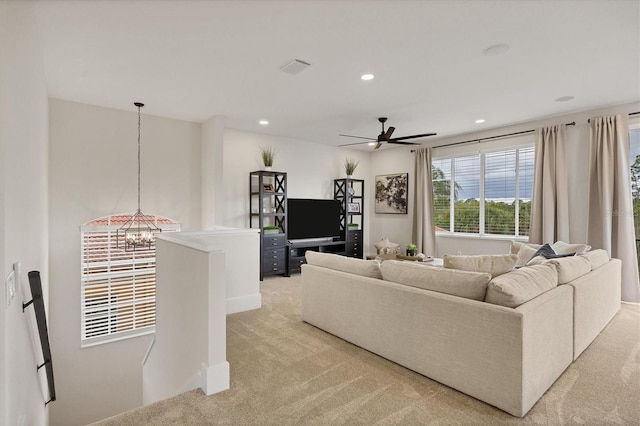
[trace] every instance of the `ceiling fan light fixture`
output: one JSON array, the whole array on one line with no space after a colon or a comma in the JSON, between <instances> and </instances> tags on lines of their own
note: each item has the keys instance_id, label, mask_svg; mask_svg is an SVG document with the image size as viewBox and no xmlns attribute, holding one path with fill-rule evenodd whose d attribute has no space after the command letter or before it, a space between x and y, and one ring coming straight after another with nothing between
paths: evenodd
<instances>
[{"instance_id":1,"label":"ceiling fan light fixture","mask_svg":"<svg viewBox=\"0 0 640 426\"><path fill-rule=\"evenodd\" d=\"M261 126L265 126L269 125L269 121L264 119L260 120L259 119L259 123Z\"/></svg>"},{"instance_id":2,"label":"ceiling fan light fixture","mask_svg":"<svg viewBox=\"0 0 640 426\"><path fill-rule=\"evenodd\" d=\"M369 81L374 79L376 77L372 74L368 73L361 75L361 79L365 81Z\"/></svg>"},{"instance_id":3,"label":"ceiling fan light fixture","mask_svg":"<svg viewBox=\"0 0 640 426\"><path fill-rule=\"evenodd\" d=\"M486 121L483 119L478 119L474 121L476 122L474 123L479 124L483 123Z\"/></svg>"}]
</instances>

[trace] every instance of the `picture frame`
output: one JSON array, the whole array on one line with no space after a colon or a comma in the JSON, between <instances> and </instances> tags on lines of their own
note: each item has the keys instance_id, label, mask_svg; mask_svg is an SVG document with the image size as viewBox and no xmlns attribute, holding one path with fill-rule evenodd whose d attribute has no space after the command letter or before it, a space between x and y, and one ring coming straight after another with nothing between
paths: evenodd
<instances>
[{"instance_id":1,"label":"picture frame","mask_svg":"<svg viewBox=\"0 0 640 426\"><path fill-rule=\"evenodd\" d=\"M360 205L359 203L347 203L347 213L359 213L361 212Z\"/></svg>"},{"instance_id":2,"label":"picture frame","mask_svg":"<svg viewBox=\"0 0 640 426\"><path fill-rule=\"evenodd\" d=\"M386 214L408 214L408 173L394 173L396 174L379 175L375 176L375 213Z\"/></svg>"},{"instance_id":3,"label":"picture frame","mask_svg":"<svg viewBox=\"0 0 640 426\"><path fill-rule=\"evenodd\" d=\"M275 192L273 184L269 183L264 183L263 186L263 191L266 192Z\"/></svg>"}]
</instances>

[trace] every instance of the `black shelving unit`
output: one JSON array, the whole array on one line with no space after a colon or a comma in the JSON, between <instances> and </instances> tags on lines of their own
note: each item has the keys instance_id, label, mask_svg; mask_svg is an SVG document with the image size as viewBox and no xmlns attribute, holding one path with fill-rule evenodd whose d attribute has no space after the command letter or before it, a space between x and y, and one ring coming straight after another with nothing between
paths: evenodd
<instances>
[{"instance_id":1,"label":"black shelving unit","mask_svg":"<svg viewBox=\"0 0 640 426\"><path fill-rule=\"evenodd\" d=\"M341 230L345 244L345 254L350 257L363 258L363 238L365 198L364 197L364 180L348 178L334 180L333 198L341 202L340 214ZM358 224L358 228L350 228L348 225L352 223Z\"/></svg>"},{"instance_id":2,"label":"black shelving unit","mask_svg":"<svg viewBox=\"0 0 640 426\"><path fill-rule=\"evenodd\" d=\"M288 275L287 246L287 176L286 172L266 171L254 171L249 174L249 216L250 228L259 228L262 232L260 240L260 253L261 257L260 280L269 275ZM280 232L265 234L264 226L278 226Z\"/></svg>"}]
</instances>

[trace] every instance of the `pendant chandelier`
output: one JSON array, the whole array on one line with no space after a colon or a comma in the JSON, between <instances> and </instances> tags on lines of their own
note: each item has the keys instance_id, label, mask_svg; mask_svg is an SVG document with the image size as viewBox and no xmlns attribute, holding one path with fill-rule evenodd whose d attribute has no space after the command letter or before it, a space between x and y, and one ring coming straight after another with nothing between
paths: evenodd
<instances>
[{"instance_id":1,"label":"pendant chandelier","mask_svg":"<svg viewBox=\"0 0 640 426\"><path fill-rule=\"evenodd\" d=\"M137 188L137 197L138 207L136 213L118 229L116 235L117 243L117 247L128 252L139 250L148 250L152 248L155 240L155 234L162 231L155 224L153 220L143 214L140 205L140 181L141 171L140 138L140 110L145 104L136 101L134 104L138 109L138 143L137 147L138 151Z\"/></svg>"}]
</instances>

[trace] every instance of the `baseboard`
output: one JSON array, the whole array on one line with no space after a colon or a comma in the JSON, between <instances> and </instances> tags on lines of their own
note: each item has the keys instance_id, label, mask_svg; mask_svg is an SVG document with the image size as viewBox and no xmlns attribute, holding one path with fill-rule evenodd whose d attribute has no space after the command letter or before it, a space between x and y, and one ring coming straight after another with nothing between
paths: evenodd
<instances>
[{"instance_id":1,"label":"baseboard","mask_svg":"<svg viewBox=\"0 0 640 426\"><path fill-rule=\"evenodd\" d=\"M202 389L206 395L209 395L226 390L230 388L230 367L229 362L225 361L218 364L207 367L203 364L200 369L178 393L183 393L198 388Z\"/></svg>"},{"instance_id":2,"label":"baseboard","mask_svg":"<svg viewBox=\"0 0 640 426\"><path fill-rule=\"evenodd\" d=\"M228 298L226 302L226 313L230 314L261 308L261 293L256 293L250 295L232 298Z\"/></svg>"}]
</instances>

